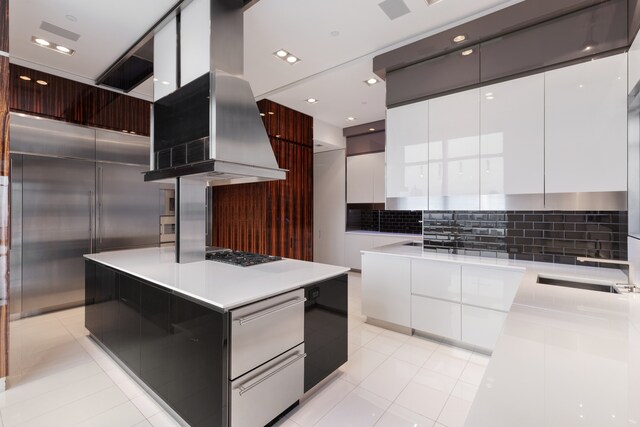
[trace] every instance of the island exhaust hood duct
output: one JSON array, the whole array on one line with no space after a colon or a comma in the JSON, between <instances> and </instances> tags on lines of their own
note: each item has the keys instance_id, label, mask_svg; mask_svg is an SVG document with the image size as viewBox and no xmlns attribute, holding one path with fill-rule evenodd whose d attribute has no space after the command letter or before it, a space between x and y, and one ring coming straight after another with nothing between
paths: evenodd
<instances>
[{"instance_id":1,"label":"island exhaust hood duct","mask_svg":"<svg viewBox=\"0 0 640 427\"><path fill-rule=\"evenodd\" d=\"M152 127L151 171L145 173L145 181L171 180L177 177L201 180L210 186L235 184L286 179L286 170L279 168L248 82L243 79L243 0L194 0L185 2L156 29L154 37L154 90L156 99L153 106Z\"/></svg>"}]
</instances>

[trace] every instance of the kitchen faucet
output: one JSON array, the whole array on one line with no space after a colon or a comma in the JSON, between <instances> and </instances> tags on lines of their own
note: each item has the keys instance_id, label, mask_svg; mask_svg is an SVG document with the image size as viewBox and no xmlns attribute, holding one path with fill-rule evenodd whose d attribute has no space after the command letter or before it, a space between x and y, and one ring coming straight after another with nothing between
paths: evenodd
<instances>
[{"instance_id":1,"label":"kitchen faucet","mask_svg":"<svg viewBox=\"0 0 640 427\"><path fill-rule=\"evenodd\" d=\"M607 264L626 265L628 269L628 282L627 286L630 292L634 292L640 288L633 283L635 275L635 269L632 263L628 261L596 258L586 257L578 257L575 259L579 262L593 262Z\"/></svg>"}]
</instances>

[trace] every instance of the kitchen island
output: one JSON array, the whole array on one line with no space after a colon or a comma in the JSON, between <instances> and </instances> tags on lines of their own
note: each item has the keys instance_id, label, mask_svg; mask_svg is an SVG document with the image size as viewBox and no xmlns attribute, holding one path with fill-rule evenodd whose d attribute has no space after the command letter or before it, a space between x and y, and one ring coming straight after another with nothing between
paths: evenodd
<instances>
[{"instance_id":1,"label":"kitchen island","mask_svg":"<svg viewBox=\"0 0 640 427\"><path fill-rule=\"evenodd\" d=\"M264 425L296 403L302 395L347 361L347 268L287 259L249 267L242 267L210 261L176 264L173 248L148 248L86 255L85 281L86 299L86 326L93 338L171 411L190 426L241 426Z\"/></svg>"},{"instance_id":2,"label":"kitchen island","mask_svg":"<svg viewBox=\"0 0 640 427\"><path fill-rule=\"evenodd\" d=\"M425 252L418 246L396 244L365 251L363 257L375 257L373 265L382 270L402 267L399 261L411 264L414 275L405 274L409 283L404 287L398 286L398 278L384 290L375 281L368 297L367 269L363 269L363 310L367 309L365 302L369 297L372 311L386 314L384 301L404 305L408 311L418 306L414 301L431 300L459 308L450 316L440 316L440 324L424 321L421 327L415 324L428 314L412 312L409 325L418 330L431 329L427 332L461 343L478 345L491 329L489 345L479 347L493 352L491 359L465 423L465 427L510 427L627 426L640 424L640 363L640 293L609 293L540 284L538 276L573 281L612 285L628 282L622 270ZM482 323L482 316L469 316L464 312L467 307L485 312L503 312L500 323ZM520 271L520 277L514 285L506 286L500 275L509 271ZM493 300L508 300L509 306L503 309L488 308ZM457 282L444 273L452 269L459 274ZM415 276L416 268L429 267L418 271L426 274ZM478 269L491 273L483 277L478 274ZM377 295L386 293L384 300ZM481 301L486 307L478 308Z\"/></svg>"}]
</instances>

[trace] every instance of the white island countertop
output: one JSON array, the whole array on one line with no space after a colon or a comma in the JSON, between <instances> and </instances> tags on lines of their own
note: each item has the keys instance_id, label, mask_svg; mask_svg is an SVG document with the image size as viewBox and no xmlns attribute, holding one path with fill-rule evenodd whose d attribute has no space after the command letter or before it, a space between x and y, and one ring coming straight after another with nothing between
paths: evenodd
<instances>
[{"instance_id":1,"label":"white island countertop","mask_svg":"<svg viewBox=\"0 0 640 427\"><path fill-rule=\"evenodd\" d=\"M451 255L423 253L420 247L391 245L364 252L487 266L524 269L525 273L479 389L466 421L465 427L503 427L640 426L640 294L613 294L536 284L537 276L542 275L600 283L614 283L626 282L626 275L620 270Z\"/></svg>"},{"instance_id":2,"label":"white island countertop","mask_svg":"<svg viewBox=\"0 0 640 427\"><path fill-rule=\"evenodd\" d=\"M202 261L185 264L175 263L175 253L173 247L124 250L85 255L85 258L105 265L213 306L222 310L226 310L299 288L308 284L334 277L347 272L348 268L318 263L288 259L246 267L236 266L214 261Z\"/></svg>"}]
</instances>

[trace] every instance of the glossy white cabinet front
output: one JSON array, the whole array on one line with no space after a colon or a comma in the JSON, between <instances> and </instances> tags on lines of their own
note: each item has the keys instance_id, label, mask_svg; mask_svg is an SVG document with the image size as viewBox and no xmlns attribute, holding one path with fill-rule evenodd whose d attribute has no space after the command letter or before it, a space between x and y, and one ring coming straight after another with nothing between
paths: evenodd
<instances>
[{"instance_id":1,"label":"glossy white cabinet front","mask_svg":"<svg viewBox=\"0 0 640 427\"><path fill-rule=\"evenodd\" d=\"M367 316L406 327L411 327L410 308L410 260L402 257L391 257L368 253L364 253L362 259L362 313Z\"/></svg>"},{"instance_id":2,"label":"glossy white cabinet front","mask_svg":"<svg viewBox=\"0 0 640 427\"><path fill-rule=\"evenodd\" d=\"M429 101L423 101L387 110L386 129L386 179L387 197L393 198L398 197L428 197L428 139Z\"/></svg>"},{"instance_id":3,"label":"glossy white cabinet front","mask_svg":"<svg viewBox=\"0 0 640 427\"><path fill-rule=\"evenodd\" d=\"M627 191L627 58L625 53L613 56L562 68L545 73L545 153L546 193Z\"/></svg>"},{"instance_id":4,"label":"glossy white cabinet front","mask_svg":"<svg viewBox=\"0 0 640 427\"><path fill-rule=\"evenodd\" d=\"M462 305L462 325L461 340L466 343L482 347L482 348L492 350L494 347L502 331L504 323L508 313L487 309Z\"/></svg>"},{"instance_id":5,"label":"glossy white cabinet front","mask_svg":"<svg viewBox=\"0 0 640 427\"><path fill-rule=\"evenodd\" d=\"M384 178L385 174L384 153L373 153L347 157L347 203L384 203L385 199Z\"/></svg>"},{"instance_id":6,"label":"glossy white cabinet front","mask_svg":"<svg viewBox=\"0 0 640 427\"><path fill-rule=\"evenodd\" d=\"M411 261L411 290L412 294L417 295L426 296L460 302L461 300L461 268L460 264L433 261L427 260L414 260Z\"/></svg>"},{"instance_id":7,"label":"glossy white cabinet front","mask_svg":"<svg viewBox=\"0 0 640 427\"><path fill-rule=\"evenodd\" d=\"M461 340L461 304L413 295L411 298L411 325L414 329L447 338L457 340Z\"/></svg>"},{"instance_id":8,"label":"glossy white cabinet front","mask_svg":"<svg viewBox=\"0 0 640 427\"><path fill-rule=\"evenodd\" d=\"M210 49L210 7L209 0L194 0L181 12L180 33L180 71L181 85L183 86L201 76L205 73L209 71L211 54Z\"/></svg>"},{"instance_id":9,"label":"glossy white cabinet front","mask_svg":"<svg viewBox=\"0 0 640 427\"><path fill-rule=\"evenodd\" d=\"M491 308L496 310L509 311L516 294L524 273L519 270L505 270L464 265L462 268L462 303Z\"/></svg>"},{"instance_id":10,"label":"glossy white cabinet front","mask_svg":"<svg viewBox=\"0 0 640 427\"><path fill-rule=\"evenodd\" d=\"M481 88L480 100L481 104L480 175L481 209L507 209L503 196L518 195L536 195L525 200L526 205L519 205L531 209L544 209L544 201L544 74L538 74Z\"/></svg>"},{"instance_id":11,"label":"glossy white cabinet front","mask_svg":"<svg viewBox=\"0 0 640 427\"><path fill-rule=\"evenodd\" d=\"M429 210L445 209L476 210L480 208L479 200L480 108L479 88L429 100Z\"/></svg>"},{"instance_id":12,"label":"glossy white cabinet front","mask_svg":"<svg viewBox=\"0 0 640 427\"><path fill-rule=\"evenodd\" d=\"M177 48L176 50L177 40L176 19L172 18L164 27L154 34L154 76L153 92L155 101L175 91L177 87Z\"/></svg>"},{"instance_id":13,"label":"glossy white cabinet front","mask_svg":"<svg viewBox=\"0 0 640 427\"><path fill-rule=\"evenodd\" d=\"M372 235L364 234L355 234L345 233L344 266L360 270L362 268L361 261L362 256L361 251L370 249L374 247L374 239Z\"/></svg>"}]
</instances>

